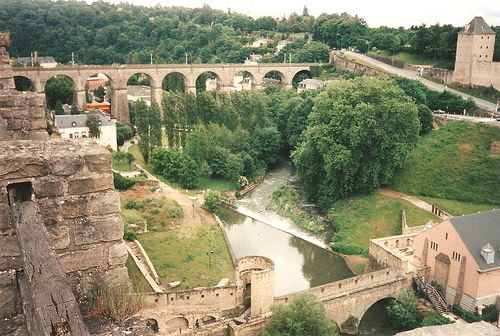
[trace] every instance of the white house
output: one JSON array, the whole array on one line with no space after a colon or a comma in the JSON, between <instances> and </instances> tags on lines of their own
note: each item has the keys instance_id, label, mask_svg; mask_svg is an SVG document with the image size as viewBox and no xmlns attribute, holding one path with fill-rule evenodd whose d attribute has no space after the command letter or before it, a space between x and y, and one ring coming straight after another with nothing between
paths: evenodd
<instances>
[{"instance_id":1,"label":"white house","mask_svg":"<svg viewBox=\"0 0 500 336\"><path fill-rule=\"evenodd\" d=\"M89 138L89 129L86 124L87 115L55 115L55 125L59 131L61 138L67 138L72 139L85 138ZM95 139L97 143L104 147L109 147L116 151L117 149L117 144L116 121L108 117L98 114L100 119L100 137Z\"/></svg>"}]
</instances>

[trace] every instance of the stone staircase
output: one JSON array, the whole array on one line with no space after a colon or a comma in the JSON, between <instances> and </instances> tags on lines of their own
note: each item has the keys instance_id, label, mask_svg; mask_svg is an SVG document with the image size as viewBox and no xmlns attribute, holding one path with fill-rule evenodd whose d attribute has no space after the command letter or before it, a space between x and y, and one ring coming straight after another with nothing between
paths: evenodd
<instances>
[{"instance_id":1,"label":"stone staircase","mask_svg":"<svg viewBox=\"0 0 500 336\"><path fill-rule=\"evenodd\" d=\"M433 305L436 311L437 311L441 314L447 312L447 305L441 295L434 287L430 285L426 285L420 277L414 277L414 281L417 287L417 291L425 293Z\"/></svg>"}]
</instances>

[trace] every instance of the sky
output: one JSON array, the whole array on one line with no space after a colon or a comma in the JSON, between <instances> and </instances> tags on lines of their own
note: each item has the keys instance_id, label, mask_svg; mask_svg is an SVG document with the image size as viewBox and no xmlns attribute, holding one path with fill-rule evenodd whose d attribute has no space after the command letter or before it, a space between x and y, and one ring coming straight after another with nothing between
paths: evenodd
<instances>
[{"instance_id":1,"label":"sky","mask_svg":"<svg viewBox=\"0 0 500 336\"><path fill-rule=\"evenodd\" d=\"M500 0L419 0L415 1L393 0L290 0L282 1L252 0L126 0L126 2L149 7L159 4L163 6L181 6L191 8L202 7L204 3L208 4L213 8L227 12L229 7L234 12L245 14L249 12L279 12L289 14L293 12L301 14L306 4L310 15L318 16L322 13L332 14L345 12L353 16L357 16L365 20L370 28L376 28L382 25L395 28L402 26L408 28L413 25L418 26L424 23L428 26L436 24L451 24L456 27L464 26L476 16L482 16L489 25L500 26ZM123 0L103 0L109 2L118 3ZM90 4L94 0L85 0Z\"/></svg>"}]
</instances>

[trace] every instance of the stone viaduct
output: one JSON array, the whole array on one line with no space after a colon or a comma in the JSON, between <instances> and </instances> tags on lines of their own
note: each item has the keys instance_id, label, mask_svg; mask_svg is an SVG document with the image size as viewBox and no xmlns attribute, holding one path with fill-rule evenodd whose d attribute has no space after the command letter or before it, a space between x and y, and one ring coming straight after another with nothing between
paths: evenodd
<instances>
[{"instance_id":1,"label":"stone viaduct","mask_svg":"<svg viewBox=\"0 0 500 336\"><path fill-rule=\"evenodd\" d=\"M299 63L260 63L255 65L237 64L194 64L180 65L176 64L134 65L86 66L65 66L47 69L41 68L13 68L13 75L27 78L33 83L33 91L44 94L46 81L55 76L63 75L69 78L73 85L75 104L82 110L86 108L85 83L90 76L100 73L104 74L109 78L111 86L111 112L122 123L129 123L127 96L127 81L133 74L144 73L150 81L151 87L151 95L161 106L162 92L162 83L164 78L171 73L179 73L184 80L186 92L196 92L196 79L205 72L210 72L215 76L217 83L217 90L229 91L234 84L234 75L241 71L246 71L252 79L252 89L260 89L262 80L269 71L276 71L281 77L282 87L291 88L293 78L299 73L305 72L310 74L310 67L317 64Z\"/></svg>"}]
</instances>

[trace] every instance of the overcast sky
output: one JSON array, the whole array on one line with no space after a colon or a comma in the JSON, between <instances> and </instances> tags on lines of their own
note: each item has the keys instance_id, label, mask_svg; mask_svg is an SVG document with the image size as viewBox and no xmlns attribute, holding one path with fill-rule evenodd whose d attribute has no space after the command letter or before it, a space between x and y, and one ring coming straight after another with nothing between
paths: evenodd
<instances>
[{"instance_id":1,"label":"overcast sky","mask_svg":"<svg viewBox=\"0 0 500 336\"><path fill-rule=\"evenodd\" d=\"M322 13L340 13L345 12L353 16L357 15L365 20L371 29L383 25L396 28L400 26L407 28L413 25L419 26L424 23L428 26L435 24L451 24L456 27L463 26L468 23L476 16L482 16L489 25L500 26L500 0L461 0L457 1L447 0L419 0L415 1L393 0L280 0L276 1L262 0L127 0L127 2L150 7L158 3L164 6L182 6L192 8L202 7L205 2L215 9L220 9L226 12L229 7L232 11L244 14L251 12L284 12L288 14L295 12L301 14L305 4L310 14L316 17ZM116 3L122 2L121 0L103 0ZM94 0L85 0L90 4Z\"/></svg>"}]
</instances>

